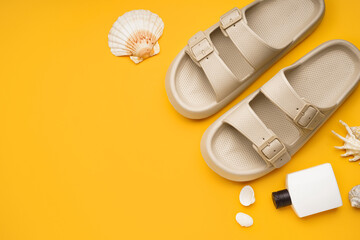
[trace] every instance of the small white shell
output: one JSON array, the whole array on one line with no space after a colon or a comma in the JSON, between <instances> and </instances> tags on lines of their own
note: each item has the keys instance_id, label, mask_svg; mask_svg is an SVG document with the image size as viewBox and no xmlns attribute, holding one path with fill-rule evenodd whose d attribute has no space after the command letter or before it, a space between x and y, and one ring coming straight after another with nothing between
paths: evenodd
<instances>
[{"instance_id":1,"label":"small white shell","mask_svg":"<svg viewBox=\"0 0 360 240\"><path fill-rule=\"evenodd\" d=\"M346 153L341 155L343 157L353 156L353 158L348 160L351 161L356 161L360 160L360 127L352 127L350 128L347 124L342 121L339 122L344 125L348 133L346 137L343 137L336 133L337 132L332 131L335 135L344 141L344 145L340 147L334 147L338 149L342 149L346 150Z\"/></svg>"},{"instance_id":2,"label":"small white shell","mask_svg":"<svg viewBox=\"0 0 360 240\"><path fill-rule=\"evenodd\" d=\"M354 187L350 190L349 195L349 199L352 207L360 208L360 185L358 185Z\"/></svg>"},{"instance_id":3,"label":"small white shell","mask_svg":"<svg viewBox=\"0 0 360 240\"><path fill-rule=\"evenodd\" d=\"M133 10L119 17L110 30L108 37L108 43L112 53L116 56L129 56L136 64L147 58L157 54L160 52L160 47L157 40L161 37L164 28L164 24L162 20L158 15L146 10Z\"/></svg>"},{"instance_id":4,"label":"small white shell","mask_svg":"<svg viewBox=\"0 0 360 240\"><path fill-rule=\"evenodd\" d=\"M243 187L240 193L239 198L240 201L243 206L248 206L254 203L255 202L255 198L254 191L252 187L248 185L247 185Z\"/></svg>"},{"instance_id":5,"label":"small white shell","mask_svg":"<svg viewBox=\"0 0 360 240\"><path fill-rule=\"evenodd\" d=\"M253 221L252 217L244 213L239 212L239 213L236 214L236 220L241 226L245 227L249 227L253 225Z\"/></svg>"}]
</instances>

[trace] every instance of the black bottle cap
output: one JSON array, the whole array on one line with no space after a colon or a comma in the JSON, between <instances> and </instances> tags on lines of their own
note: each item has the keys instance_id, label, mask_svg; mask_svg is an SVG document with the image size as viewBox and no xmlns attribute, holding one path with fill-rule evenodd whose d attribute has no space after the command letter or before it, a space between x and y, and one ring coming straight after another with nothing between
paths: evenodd
<instances>
[{"instance_id":1,"label":"black bottle cap","mask_svg":"<svg viewBox=\"0 0 360 240\"><path fill-rule=\"evenodd\" d=\"M274 205L275 205L276 209L283 207L288 206L292 204L290 195L287 189L285 189L280 191L274 192L272 193L272 197Z\"/></svg>"}]
</instances>

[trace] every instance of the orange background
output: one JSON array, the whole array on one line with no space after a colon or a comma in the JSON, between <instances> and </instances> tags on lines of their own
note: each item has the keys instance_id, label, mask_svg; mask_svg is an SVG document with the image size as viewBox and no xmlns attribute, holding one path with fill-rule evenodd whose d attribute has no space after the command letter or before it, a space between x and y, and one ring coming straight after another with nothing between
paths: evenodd
<instances>
[{"instance_id":1,"label":"orange background","mask_svg":"<svg viewBox=\"0 0 360 240\"><path fill-rule=\"evenodd\" d=\"M67 1L1 1L0 6L0 65L0 240L115 239L352 239L358 237L357 228L360 217L360 211L351 207L347 197L349 190L360 182L360 166L340 157L342 151L333 149L342 142L330 133L332 129L345 136L345 130L338 122L341 118L351 126L360 125L360 89L356 90L348 100L286 166L249 184L255 189L256 203L249 207L242 207L237 197L244 184L227 181L218 176L207 167L200 153L200 139L207 127L226 111L263 84L281 69L289 65L323 42L333 39L345 39L360 47L359 13L360 0L327 0L325 18L317 30L302 43L277 63L228 106L212 117L199 121L185 119L173 109L167 98L164 84L166 71L172 60L193 34L210 26L223 14L235 6L244 7L252 0L234 1L185 0L181 1ZM271 192L284 188L286 174L327 162L331 163L337 177L344 204L341 208L299 220L290 207L276 211L271 200ZM112 55L107 44L107 34L117 17L132 9L149 9L162 17L165 23L165 31L160 41L161 53L138 65L133 64L128 57L118 58ZM235 214L241 211L253 216L254 224L251 228L243 228L236 223Z\"/></svg>"}]
</instances>

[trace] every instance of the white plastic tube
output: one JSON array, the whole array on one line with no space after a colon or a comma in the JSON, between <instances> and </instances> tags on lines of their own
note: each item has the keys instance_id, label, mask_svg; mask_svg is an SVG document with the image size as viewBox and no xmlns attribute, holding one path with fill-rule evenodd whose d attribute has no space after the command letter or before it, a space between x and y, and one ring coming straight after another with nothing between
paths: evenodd
<instances>
[{"instance_id":1,"label":"white plastic tube","mask_svg":"<svg viewBox=\"0 0 360 240\"><path fill-rule=\"evenodd\" d=\"M277 192L273 192L272 195L275 206L278 208L291 205L295 212L300 218L339 207L342 206L342 201L340 193L334 173L331 164L327 163L318 166L292 173L287 175L286 182L286 189Z\"/></svg>"}]
</instances>

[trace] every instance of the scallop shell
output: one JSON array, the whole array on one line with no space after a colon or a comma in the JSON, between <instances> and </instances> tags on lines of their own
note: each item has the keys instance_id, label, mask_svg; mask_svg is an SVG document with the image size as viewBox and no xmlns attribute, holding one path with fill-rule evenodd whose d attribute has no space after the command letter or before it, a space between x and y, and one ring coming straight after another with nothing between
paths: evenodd
<instances>
[{"instance_id":1,"label":"scallop shell","mask_svg":"<svg viewBox=\"0 0 360 240\"><path fill-rule=\"evenodd\" d=\"M160 47L157 40L161 37L164 28L164 24L162 20L158 15L146 10L133 10L119 17L110 30L108 37L108 43L112 53L116 56L129 56L136 63L142 62L146 58L156 55L160 52Z\"/></svg>"},{"instance_id":2,"label":"scallop shell","mask_svg":"<svg viewBox=\"0 0 360 240\"><path fill-rule=\"evenodd\" d=\"M253 221L252 217L244 213L240 212L236 214L236 220L241 226L245 227L249 227L253 225Z\"/></svg>"},{"instance_id":3,"label":"scallop shell","mask_svg":"<svg viewBox=\"0 0 360 240\"><path fill-rule=\"evenodd\" d=\"M240 193L239 198L240 201L243 206L248 206L254 203L255 202L255 198L254 191L252 187L248 185L247 185L243 187Z\"/></svg>"},{"instance_id":4,"label":"scallop shell","mask_svg":"<svg viewBox=\"0 0 360 240\"><path fill-rule=\"evenodd\" d=\"M354 187L350 190L349 195L349 199L352 207L360 208L360 185L358 185Z\"/></svg>"},{"instance_id":5,"label":"scallop shell","mask_svg":"<svg viewBox=\"0 0 360 240\"><path fill-rule=\"evenodd\" d=\"M343 157L353 156L353 158L348 160L351 161L356 161L360 160L360 127L352 127L350 128L345 122L341 121L339 122L344 125L348 133L346 137L343 137L336 133L337 132L332 131L335 135L344 141L344 145L339 147L334 147L338 149L342 149L346 150L346 153L341 155Z\"/></svg>"}]
</instances>

